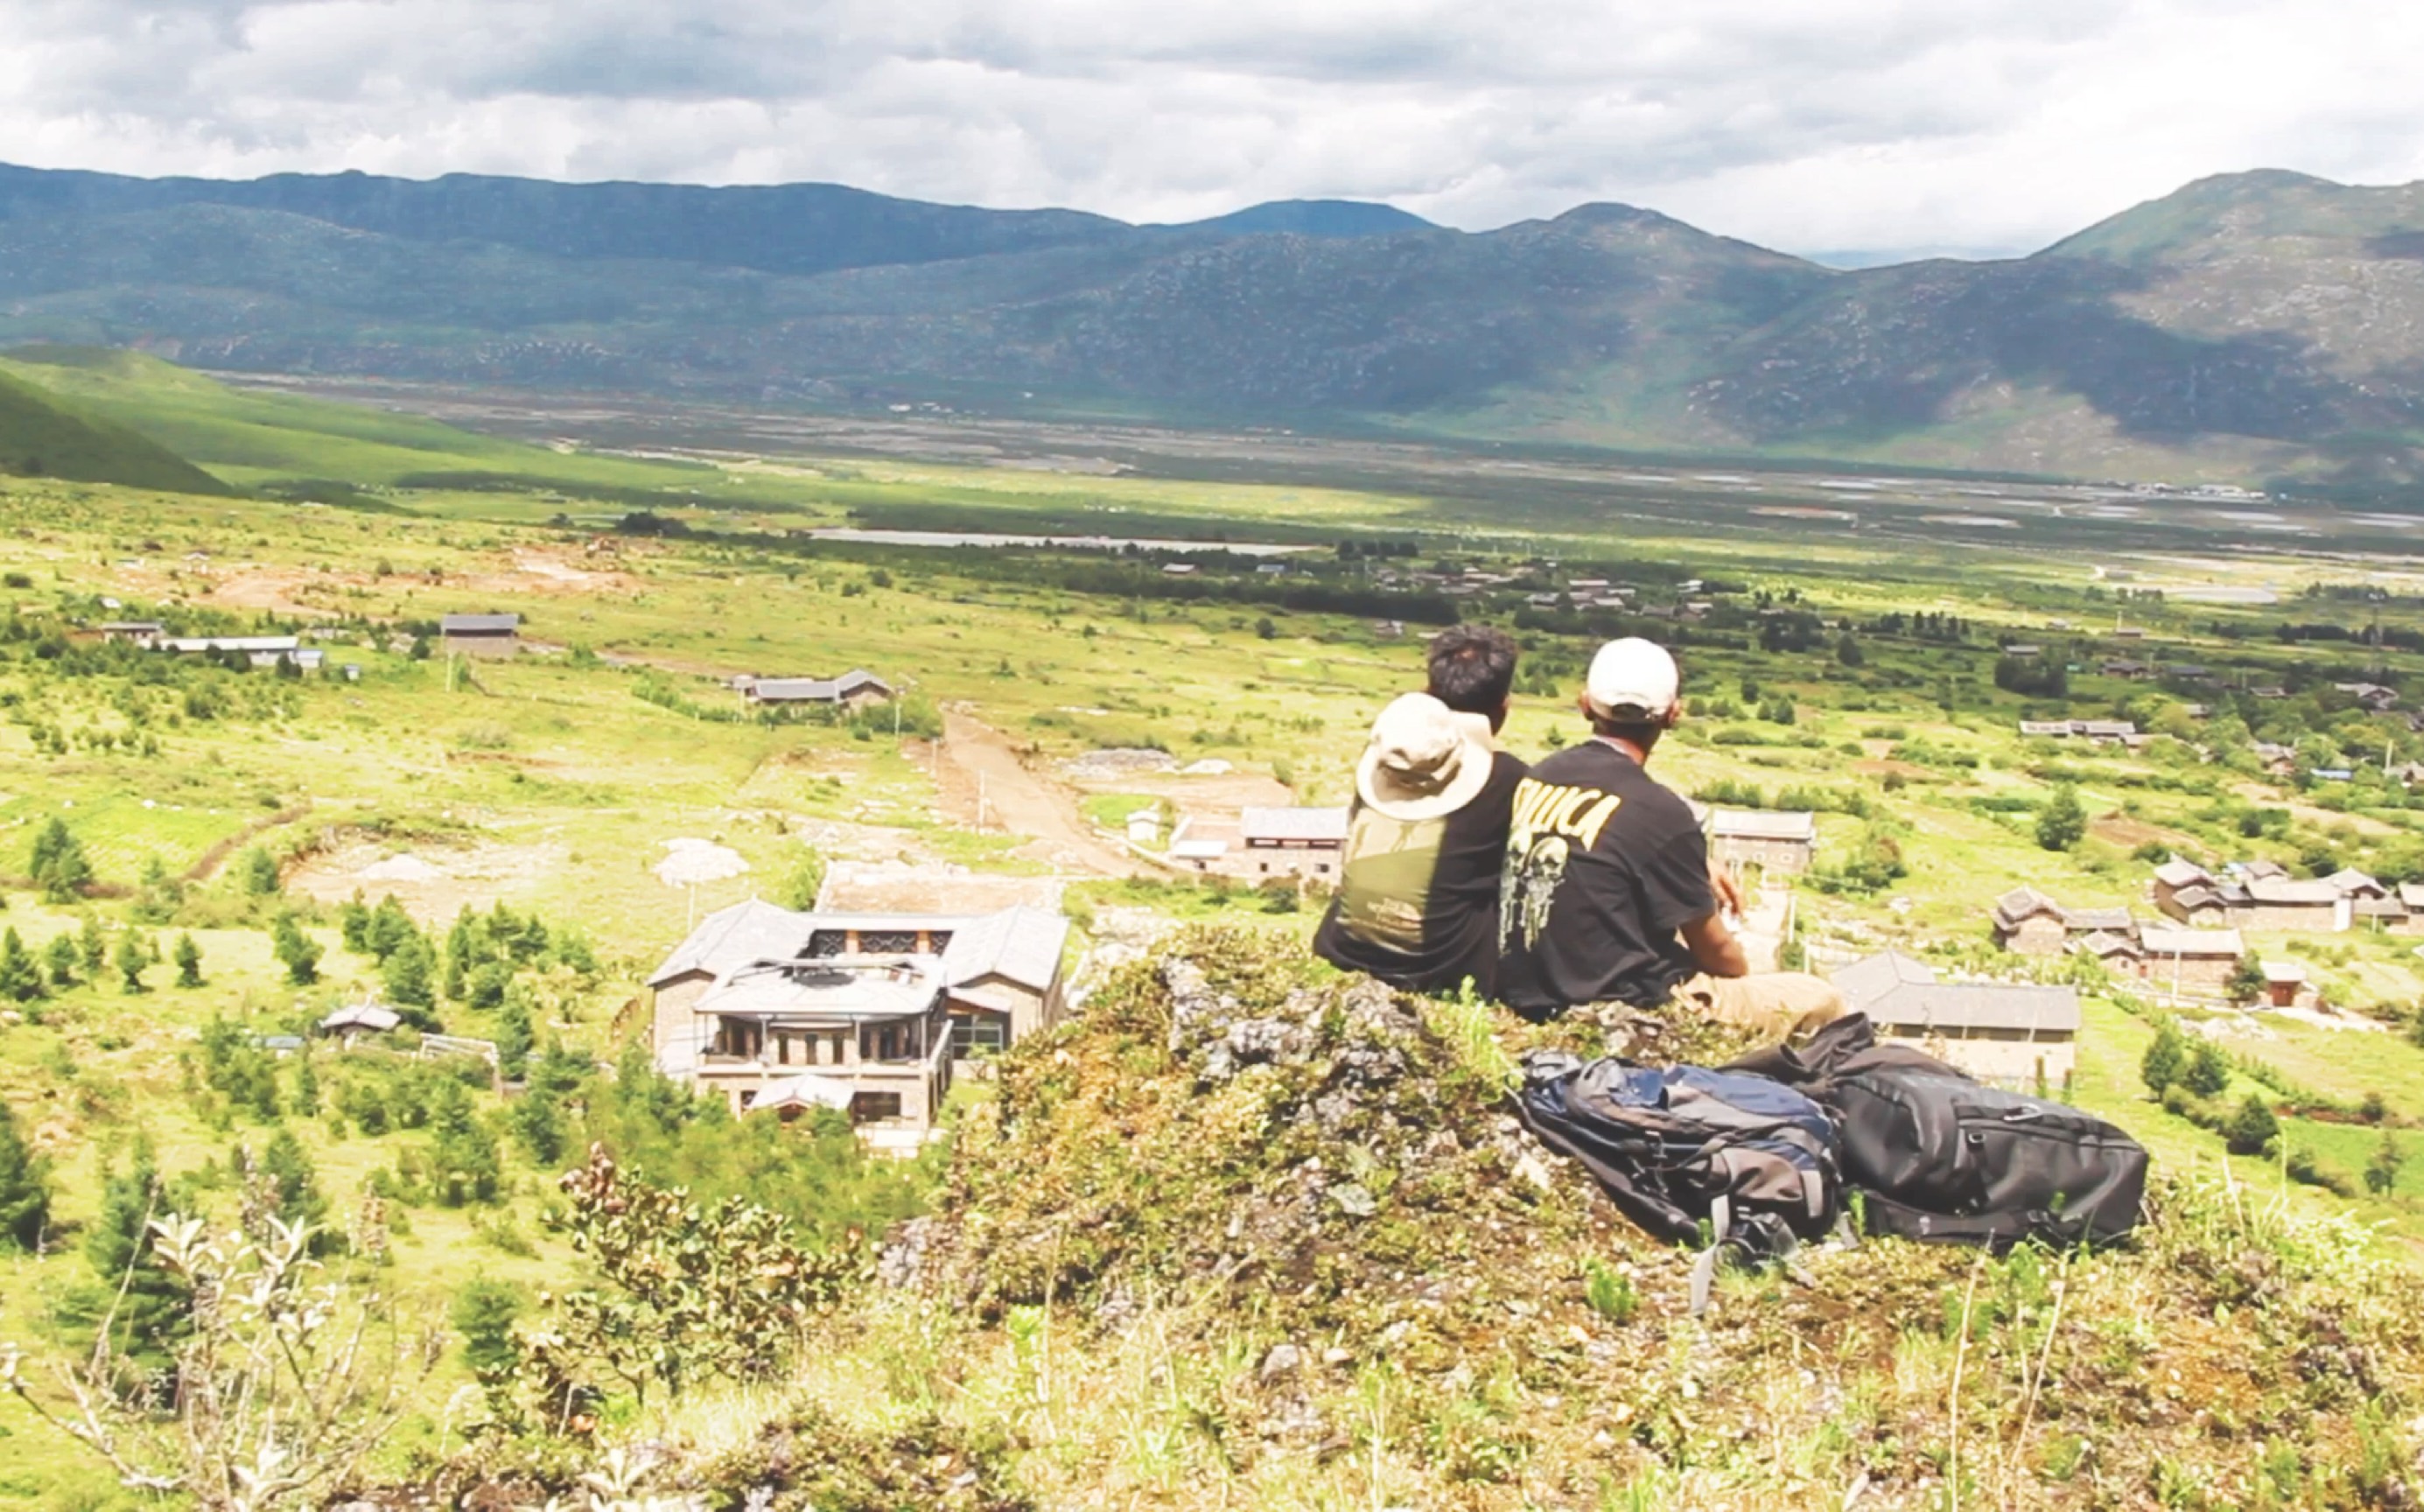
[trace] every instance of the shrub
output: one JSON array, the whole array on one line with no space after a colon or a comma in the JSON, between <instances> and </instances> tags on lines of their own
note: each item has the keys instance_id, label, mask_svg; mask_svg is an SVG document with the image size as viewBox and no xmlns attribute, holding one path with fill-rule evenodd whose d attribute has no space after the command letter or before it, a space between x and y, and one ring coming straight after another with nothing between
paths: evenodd
<instances>
[{"instance_id":1,"label":"shrub","mask_svg":"<svg viewBox=\"0 0 2424 1512\"><path fill-rule=\"evenodd\" d=\"M2263 1154L2280 1132L2277 1117L2258 1094L2250 1093L2241 1103L2225 1123L2223 1131L2227 1146L2232 1153L2244 1155Z\"/></svg>"}]
</instances>

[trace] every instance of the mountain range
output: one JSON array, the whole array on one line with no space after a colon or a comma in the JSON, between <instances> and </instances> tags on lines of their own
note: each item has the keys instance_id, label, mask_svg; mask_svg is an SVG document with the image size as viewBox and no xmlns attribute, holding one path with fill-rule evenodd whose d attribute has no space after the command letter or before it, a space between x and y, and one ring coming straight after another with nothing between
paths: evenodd
<instances>
[{"instance_id":1,"label":"mountain range","mask_svg":"<svg viewBox=\"0 0 2424 1512\"><path fill-rule=\"evenodd\" d=\"M630 391L816 406L920 403L1000 413L1096 413L1172 422L1391 430L1452 438L2183 481L2282 482L2387 497L2424 483L2424 185L2362 189L2275 170L2208 178L2020 259L1833 269L1628 206L1598 204L1480 233L1445 229L1381 204L1291 200L1182 226L1139 226L1084 213L938 206L823 184L739 187L294 174L240 183L0 167L0 340L137 345L203 368Z\"/></svg>"}]
</instances>

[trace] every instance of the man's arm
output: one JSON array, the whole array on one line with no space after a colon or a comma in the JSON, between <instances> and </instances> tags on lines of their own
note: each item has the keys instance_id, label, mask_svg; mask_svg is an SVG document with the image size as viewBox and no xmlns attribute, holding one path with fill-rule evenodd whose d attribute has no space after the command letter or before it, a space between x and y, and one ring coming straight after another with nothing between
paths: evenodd
<instances>
[{"instance_id":1,"label":"man's arm","mask_svg":"<svg viewBox=\"0 0 2424 1512\"><path fill-rule=\"evenodd\" d=\"M1739 978L1748 974L1748 960L1741 945L1717 912L1682 925L1678 931L1698 966L1709 976L1720 978Z\"/></svg>"},{"instance_id":2,"label":"man's arm","mask_svg":"<svg viewBox=\"0 0 2424 1512\"><path fill-rule=\"evenodd\" d=\"M1741 886L1727 866L1712 857L1709 863L1709 877L1711 888L1720 913L1739 915L1744 912L1745 900Z\"/></svg>"}]
</instances>

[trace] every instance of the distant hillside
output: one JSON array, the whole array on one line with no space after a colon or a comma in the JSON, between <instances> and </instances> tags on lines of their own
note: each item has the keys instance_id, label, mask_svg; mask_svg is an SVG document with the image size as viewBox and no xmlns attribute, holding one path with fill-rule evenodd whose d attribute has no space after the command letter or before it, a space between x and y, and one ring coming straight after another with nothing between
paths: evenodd
<instances>
[{"instance_id":1,"label":"distant hillside","mask_svg":"<svg viewBox=\"0 0 2424 1512\"><path fill-rule=\"evenodd\" d=\"M35 386L0 372L0 476L120 484L136 487L193 494L227 494L227 485L134 430L98 416L82 413Z\"/></svg>"},{"instance_id":2,"label":"distant hillside","mask_svg":"<svg viewBox=\"0 0 2424 1512\"><path fill-rule=\"evenodd\" d=\"M1077 213L925 205L824 184L729 189L454 177L423 183L347 174L229 183L0 168L0 340L145 345L191 365L264 372L333 373L849 406L920 401L1027 412L1107 411L1169 420L1388 428L1457 436L2136 477L2268 480L2406 491L2424 481L2424 187L2367 189L2272 171L2210 179L2116 216L2029 258L1836 270L1707 233L1647 211L1603 204L1477 234L1439 228L1383 205L1279 201L1183 227L1137 227Z\"/></svg>"}]
</instances>

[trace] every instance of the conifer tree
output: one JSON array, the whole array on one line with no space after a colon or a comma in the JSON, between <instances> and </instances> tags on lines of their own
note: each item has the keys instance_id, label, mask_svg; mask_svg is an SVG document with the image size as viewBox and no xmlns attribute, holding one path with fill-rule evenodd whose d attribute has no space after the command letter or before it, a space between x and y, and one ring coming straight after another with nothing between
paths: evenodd
<instances>
[{"instance_id":1,"label":"conifer tree","mask_svg":"<svg viewBox=\"0 0 2424 1512\"><path fill-rule=\"evenodd\" d=\"M104 1175L102 1210L85 1233L85 1251L97 1275L101 1295L84 1309L96 1331L107 1317L113 1349L157 1372L170 1367L170 1349L186 1329L190 1294L180 1279L154 1261L150 1221L168 1215L167 1198L151 1142L138 1139L130 1168L122 1173Z\"/></svg>"},{"instance_id":2,"label":"conifer tree","mask_svg":"<svg viewBox=\"0 0 2424 1512\"><path fill-rule=\"evenodd\" d=\"M86 979L97 979L108 962L108 951L106 935L98 915L88 912L83 917L78 935L78 947Z\"/></svg>"},{"instance_id":3,"label":"conifer tree","mask_svg":"<svg viewBox=\"0 0 2424 1512\"><path fill-rule=\"evenodd\" d=\"M152 960L133 931L129 931L120 937L114 962L120 977L122 991L129 995L138 995L148 990L142 975Z\"/></svg>"},{"instance_id":4,"label":"conifer tree","mask_svg":"<svg viewBox=\"0 0 2424 1512\"><path fill-rule=\"evenodd\" d=\"M197 988L205 984L201 970L202 957L199 947L189 933L182 933L173 949L172 958L177 970L177 985L182 988Z\"/></svg>"},{"instance_id":5,"label":"conifer tree","mask_svg":"<svg viewBox=\"0 0 2424 1512\"><path fill-rule=\"evenodd\" d=\"M51 984L57 987L68 987L76 984L80 955L73 937L66 932L54 936L45 947L44 956Z\"/></svg>"},{"instance_id":6,"label":"conifer tree","mask_svg":"<svg viewBox=\"0 0 2424 1512\"><path fill-rule=\"evenodd\" d=\"M415 931L383 958L382 979L388 998L395 1005L425 1009L433 1007L436 1002L432 953L425 940Z\"/></svg>"},{"instance_id":7,"label":"conifer tree","mask_svg":"<svg viewBox=\"0 0 2424 1512\"><path fill-rule=\"evenodd\" d=\"M47 995L40 963L24 946L14 926L0 933L0 996L18 1002L31 1002Z\"/></svg>"},{"instance_id":8,"label":"conifer tree","mask_svg":"<svg viewBox=\"0 0 2424 1512\"><path fill-rule=\"evenodd\" d=\"M272 928L273 947L275 955L286 968L289 984L298 986L310 986L318 980L317 966L323 953L323 947L303 932L291 915L280 914Z\"/></svg>"},{"instance_id":9,"label":"conifer tree","mask_svg":"<svg viewBox=\"0 0 2424 1512\"><path fill-rule=\"evenodd\" d=\"M2181 1079L2187 1062L2187 1046L2176 1028L2168 1021L2162 1025L2142 1058L2141 1069L2142 1080L2159 1098L2175 1083Z\"/></svg>"},{"instance_id":10,"label":"conifer tree","mask_svg":"<svg viewBox=\"0 0 2424 1512\"><path fill-rule=\"evenodd\" d=\"M11 1243L29 1252L39 1249L48 1223L52 1192L48 1161L29 1149L19 1131L13 1112L5 1102L0 1102L0 1242Z\"/></svg>"},{"instance_id":11,"label":"conifer tree","mask_svg":"<svg viewBox=\"0 0 2424 1512\"><path fill-rule=\"evenodd\" d=\"M29 872L48 902L59 903L72 900L92 879L92 869L81 843L68 828L63 819L54 815L35 837Z\"/></svg>"}]
</instances>

